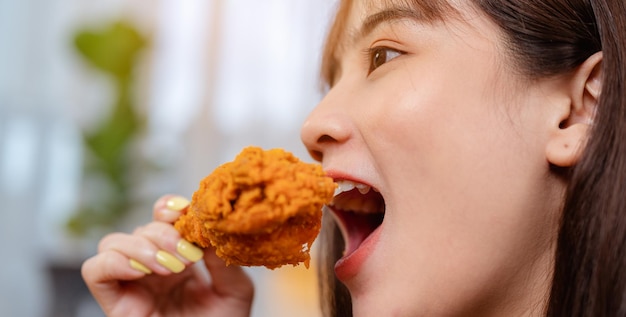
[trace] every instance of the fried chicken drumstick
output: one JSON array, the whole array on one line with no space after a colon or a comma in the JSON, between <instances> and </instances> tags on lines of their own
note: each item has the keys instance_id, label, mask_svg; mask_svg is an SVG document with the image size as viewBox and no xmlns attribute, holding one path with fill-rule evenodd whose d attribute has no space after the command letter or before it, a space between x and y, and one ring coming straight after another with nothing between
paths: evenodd
<instances>
[{"instance_id":1,"label":"fried chicken drumstick","mask_svg":"<svg viewBox=\"0 0 626 317\"><path fill-rule=\"evenodd\" d=\"M330 177L326 177L320 165L302 162L292 154L281 149L263 150L257 147L247 147L231 162L223 164L201 181L199 188L193 195L189 206L174 225L185 239L205 248L211 245L216 248L216 254L230 264L249 266L265 266L272 269L288 264L295 266L303 262L308 269L310 258L309 251L321 228L321 207L332 199L336 185Z\"/></svg>"}]
</instances>

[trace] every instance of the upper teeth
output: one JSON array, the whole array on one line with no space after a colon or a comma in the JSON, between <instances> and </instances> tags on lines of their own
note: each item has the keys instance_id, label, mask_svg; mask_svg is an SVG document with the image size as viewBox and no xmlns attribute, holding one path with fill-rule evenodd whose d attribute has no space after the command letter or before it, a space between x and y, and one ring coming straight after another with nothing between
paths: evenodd
<instances>
[{"instance_id":1,"label":"upper teeth","mask_svg":"<svg viewBox=\"0 0 626 317\"><path fill-rule=\"evenodd\" d=\"M336 196L344 192L346 192L354 189L355 188L359 189L358 190L361 194L365 194L369 192L371 188L371 186L363 184L350 181L342 180L341 181L337 181L338 186L335 190L334 195Z\"/></svg>"}]
</instances>

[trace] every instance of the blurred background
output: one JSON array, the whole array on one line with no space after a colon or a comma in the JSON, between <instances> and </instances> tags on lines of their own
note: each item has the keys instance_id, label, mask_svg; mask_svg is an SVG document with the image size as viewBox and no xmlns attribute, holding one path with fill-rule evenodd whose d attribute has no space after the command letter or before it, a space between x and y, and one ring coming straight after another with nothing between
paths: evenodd
<instances>
[{"instance_id":1,"label":"blurred background","mask_svg":"<svg viewBox=\"0 0 626 317\"><path fill-rule=\"evenodd\" d=\"M95 0L0 0L0 198L3 208L0 229L2 264L0 271L0 311L3 316L41 317L104 316L82 283L79 270L82 261L95 253L98 240L109 231L129 231L150 220L152 202L165 193L177 193L190 197L201 178L223 162L230 161L244 146L281 147L310 162L299 138L299 126L321 97L318 74L321 46L336 4L336 0ZM309 270L302 266L269 270L262 268L248 269L257 285L253 316L319 316L315 267Z\"/></svg>"}]
</instances>

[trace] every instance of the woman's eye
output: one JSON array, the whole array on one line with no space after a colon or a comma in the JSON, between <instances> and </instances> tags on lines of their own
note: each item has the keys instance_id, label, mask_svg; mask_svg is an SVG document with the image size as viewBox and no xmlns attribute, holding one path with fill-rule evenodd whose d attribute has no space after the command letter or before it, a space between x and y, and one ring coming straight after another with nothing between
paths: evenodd
<instances>
[{"instance_id":1,"label":"woman's eye","mask_svg":"<svg viewBox=\"0 0 626 317\"><path fill-rule=\"evenodd\" d=\"M375 70L382 65L397 57L401 55L402 53L396 50L386 47L376 47L369 49L369 74Z\"/></svg>"}]
</instances>

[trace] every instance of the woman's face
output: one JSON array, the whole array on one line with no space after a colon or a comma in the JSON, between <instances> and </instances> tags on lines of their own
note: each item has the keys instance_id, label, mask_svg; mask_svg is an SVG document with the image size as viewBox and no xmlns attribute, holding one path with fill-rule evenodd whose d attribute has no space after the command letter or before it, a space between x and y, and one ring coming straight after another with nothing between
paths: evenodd
<instances>
[{"instance_id":1,"label":"woman's face","mask_svg":"<svg viewBox=\"0 0 626 317\"><path fill-rule=\"evenodd\" d=\"M359 193L357 189L338 195L330 208L340 221L347 242L346 253L336 266L336 275L350 290L355 316L380 316L517 315L540 310L549 287L554 241L564 182L551 172L545 154L552 121L546 110L553 97L554 81L524 81L513 72L514 67L506 57L496 26L480 13L462 4L454 4L458 12L442 21L422 21L418 10L411 16L406 10L376 1L355 1L347 21L347 28L336 55L340 66L330 91L309 117L302 129L302 139L312 155L321 161L325 170L347 189L356 184L365 192L370 185L372 189L366 194ZM370 220L384 211L383 223Z\"/></svg>"}]
</instances>

